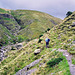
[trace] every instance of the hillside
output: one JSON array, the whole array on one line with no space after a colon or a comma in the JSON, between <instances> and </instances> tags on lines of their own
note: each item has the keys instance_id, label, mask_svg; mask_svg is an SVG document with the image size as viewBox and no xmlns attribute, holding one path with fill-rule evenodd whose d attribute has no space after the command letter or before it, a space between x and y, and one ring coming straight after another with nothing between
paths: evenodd
<instances>
[{"instance_id":1,"label":"hillside","mask_svg":"<svg viewBox=\"0 0 75 75\"><path fill-rule=\"evenodd\" d=\"M24 10L15 10L17 11L12 11L12 15L13 15L15 19L21 27L20 29L22 30L18 32L18 35L21 35L27 39L31 39L36 37L40 37L38 36L43 33L49 28L51 29L53 26L58 24L62 21L61 20L52 16L45 13L40 12L38 11Z\"/></svg>"},{"instance_id":2,"label":"hillside","mask_svg":"<svg viewBox=\"0 0 75 75\"><path fill-rule=\"evenodd\" d=\"M19 75L17 74L23 75L27 74L28 75L28 74L35 75L53 75L51 74L56 75L71 75L68 62L71 62L68 60L67 62L67 56L69 57L70 55L72 56L71 61L72 59L72 68L75 68L75 12L73 12L73 14L66 18L64 20L61 24L54 26L51 30L46 32L47 33L42 34L44 35L38 39L35 39L27 43L22 49L16 50L12 50L6 53L6 55L9 57L7 58L1 62L0 67L0 73L3 75L12 75L14 74ZM45 41L44 41L46 37L50 38L50 41L49 48L46 48L45 45ZM64 51L62 50L66 51L71 54L67 55L65 55L64 57L62 52L59 52L59 50ZM37 49L41 50L40 51L36 56L34 53L34 51ZM39 40L40 40L42 41L38 43ZM72 75L74 75L73 73Z\"/></svg>"},{"instance_id":3,"label":"hillside","mask_svg":"<svg viewBox=\"0 0 75 75\"><path fill-rule=\"evenodd\" d=\"M27 41L31 40L37 37L39 37L39 35L43 34L48 28L50 29L55 25L59 24L61 21L61 19L56 18L52 16L42 12L29 10L11 10L1 9L0 7L0 26L2 27L1 29L2 33L0 33L0 39L1 37L0 42L0 46L1 46L5 44L9 44L19 42L25 41L23 40ZM6 34L4 35L1 34ZM6 29L3 29L4 28ZM13 36L10 36L11 35ZM13 37L15 38L12 38Z\"/></svg>"}]
</instances>

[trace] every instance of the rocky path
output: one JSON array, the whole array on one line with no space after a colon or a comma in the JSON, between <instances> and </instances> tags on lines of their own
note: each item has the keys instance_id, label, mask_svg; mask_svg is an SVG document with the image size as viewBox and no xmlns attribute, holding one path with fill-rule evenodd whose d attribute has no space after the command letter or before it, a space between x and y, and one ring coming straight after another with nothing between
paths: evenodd
<instances>
[{"instance_id":1,"label":"rocky path","mask_svg":"<svg viewBox=\"0 0 75 75\"><path fill-rule=\"evenodd\" d=\"M58 50L59 52L63 52L63 54L66 58L68 62L70 70L71 75L75 75L75 65L72 64L72 59L71 61L72 55L67 52L67 50L59 49Z\"/></svg>"},{"instance_id":2,"label":"rocky path","mask_svg":"<svg viewBox=\"0 0 75 75\"><path fill-rule=\"evenodd\" d=\"M38 59L34 61L33 62L26 66L23 69L20 70L15 75L29 75L37 70L35 67L34 69L30 69L31 67L35 66L37 63L39 63L42 59ZM29 69L30 69L30 70Z\"/></svg>"},{"instance_id":3,"label":"rocky path","mask_svg":"<svg viewBox=\"0 0 75 75\"><path fill-rule=\"evenodd\" d=\"M30 75L38 69L35 68L30 70L28 70L27 73L26 71L24 75Z\"/></svg>"}]
</instances>

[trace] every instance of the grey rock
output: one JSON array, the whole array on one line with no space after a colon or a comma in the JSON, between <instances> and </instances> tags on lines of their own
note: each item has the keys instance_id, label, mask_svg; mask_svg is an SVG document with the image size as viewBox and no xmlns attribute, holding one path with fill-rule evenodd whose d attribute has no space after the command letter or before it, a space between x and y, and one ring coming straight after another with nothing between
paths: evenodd
<instances>
[{"instance_id":1,"label":"grey rock","mask_svg":"<svg viewBox=\"0 0 75 75\"><path fill-rule=\"evenodd\" d=\"M30 74L34 72L38 69L35 68L33 69L32 69L28 71L21 74L22 75L32 75Z\"/></svg>"},{"instance_id":2,"label":"grey rock","mask_svg":"<svg viewBox=\"0 0 75 75\"><path fill-rule=\"evenodd\" d=\"M8 18L13 19L15 18L11 15L7 14L0 14L0 16L1 16Z\"/></svg>"},{"instance_id":3,"label":"grey rock","mask_svg":"<svg viewBox=\"0 0 75 75\"><path fill-rule=\"evenodd\" d=\"M18 43L18 45L17 43L15 47L18 49L22 48L23 46L23 44L22 43Z\"/></svg>"},{"instance_id":4,"label":"grey rock","mask_svg":"<svg viewBox=\"0 0 75 75\"><path fill-rule=\"evenodd\" d=\"M73 22L71 23L75 25L75 22Z\"/></svg>"},{"instance_id":5,"label":"grey rock","mask_svg":"<svg viewBox=\"0 0 75 75\"><path fill-rule=\"evenodd\" d=\"M24 69L19 70L15 75L29 75L27 74L31 72L32 71L28 69L31 69L29 68L34 66L42 60L43 59L38 59L36 60L23 68Z\"/></svg>"},{"instance_id":6,"label":"grey rock","mask_svg":"<svg viewBox=\"0 0 75 75\"><path fill-rule=\"evenodd\" d=\"M62 37L59 35L58 38L59 39Z\"/></svg>"},{"instance_id":7,"label":"grey rock","mask_svg":"<svg viewBox=\"0 0 75 75\"><path fill-rule=\"evenodd\" d=\"M36 49L34 52L35 55L39 54L41 51L41 49Z\"/></svg>"},{"instance_id":8,"label":"grey rock","mask_svg":"<svg viewBox=\"0 0 75 75\"><path fill-rule=\"evenodd\" d=\"M72 44L75 44L75 41L72 41Z\"/></svg>"},{"instance_id":9,"label":"grey rock","mask_svg":"<svg viewBox=\"0 0 75 75\"><path fill-rule=\"evenodd\" d=\"M71 29L73 27L70 26L67 28Z\"/></svg>"},{"instance_id":10,"label":"grey rock","mask_svg":"<svg viewBox=\"0 0 75 75\"><path fill-rule=\"evenodd\" d=\"M22 43L18 43L14 45L2 46L0 49L0 63L4 58L8 58L7 57L5 54L6 53L11 50L12 50L12 46L13 48L13 50L18 50L22 48L23 46L23 44Z\"/></svg>"}]
</instances>

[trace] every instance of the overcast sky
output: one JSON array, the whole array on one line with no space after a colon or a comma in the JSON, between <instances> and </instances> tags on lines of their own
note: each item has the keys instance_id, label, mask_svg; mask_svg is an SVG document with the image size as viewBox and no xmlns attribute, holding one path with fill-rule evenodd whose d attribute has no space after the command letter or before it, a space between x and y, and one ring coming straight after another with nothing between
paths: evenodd
<instances>
[{"instance_id":1,"label":"overcast sky","mask_svg":"<svg viewBox=\"0 0 75 75\"><path fill-rule=\"evenodd\" d=\"M20 9L31 10L35 10L47 13L51 15L59 18L64 19L64 18L66 15L67 11L75 11L75 0L0 0L0 8L12 9L13 10Z\"/></svg>"}]
</instances>

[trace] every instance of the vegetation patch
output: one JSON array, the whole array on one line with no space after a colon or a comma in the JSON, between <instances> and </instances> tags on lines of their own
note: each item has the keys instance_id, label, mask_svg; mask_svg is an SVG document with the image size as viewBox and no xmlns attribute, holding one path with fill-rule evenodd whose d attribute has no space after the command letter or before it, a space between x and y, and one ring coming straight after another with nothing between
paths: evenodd
<instances>
[{"instance_id":1,"label":"vegetation patch","mask_svg":"<svg viewBox=\"0 0 75 75\"><path fill-rule=\"evenodd\" d=\"M42 34L38 36L40 37L39 38L43 36L43 34Z\"/></svg>"},{"instance_id":2,"label":"vegetation patch","mask_svg":"<svg viewBox=\"0 0 75 75\"><path fill-rule=\"evenodd\" d=\"M56 58L54 59L55 58L52 59L46 64L50 67L52 67L56 65L56 64L60 64L58 63L64 59L60 58Z\"/></svg>"},{"instance_id":3,"label":"vegetation patch","mask_svg":"<svg viewBox=\"0 0 75 75\"><path fill-rule=\"evenodd\" d=\"M42 39L39 39L38 43L41 43Z\"/></svg>"}]
</instances>

